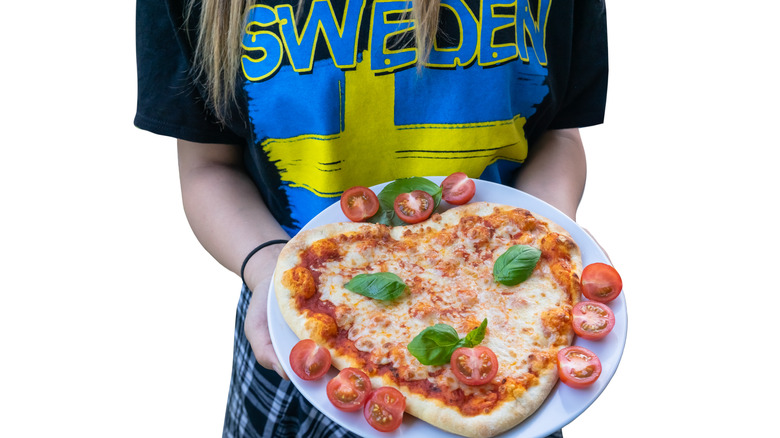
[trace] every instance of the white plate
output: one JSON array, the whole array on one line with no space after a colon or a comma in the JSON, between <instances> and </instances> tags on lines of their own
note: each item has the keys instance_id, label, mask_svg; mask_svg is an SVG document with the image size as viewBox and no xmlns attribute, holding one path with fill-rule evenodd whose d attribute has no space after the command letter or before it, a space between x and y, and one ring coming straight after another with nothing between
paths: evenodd
<instances>
[{"instance_id":1,"label":"white plate","mask_svg":"<svg viewBox=\"0 0 780 438\"><path fill-rule=\"evenodd\" d=\"M615 313L616 321L614 328L607 337L599 341L589 341L577 338L574 344L586 347L598 355L602 364L602 376L588 389L574 389L558 382L546 400L534 414L519 425L499 437L544 437L568 424L589 407L603 391L616 371L625 345L627 333L627 317L624 291L609 305ZM326 383L338 373L333 367L328 375L317 381L303 381L293 372L289 364L289 355L292 348L299 340L281 316L272 283L268 297L268 320L272 343L285 371L293 383L312 405L336 422L354 433L366 438L417 437L434 438L457 437L407 414L400 428L391 433L381 433L372 428L363 417L362 411L349 413L338 410L329 401L326 395ZM587 232L557 209L535 197L507 186L475 179L477 191L472 201L486 201L525 208L557 223L567 230L581 249L583 266L596 262L610 263L607 256ZM311 220L303 229L307 229L330 223L347 221L337 201ZM427 177L439 185L444 177ZM387 183L371 187L377 194ZM444 200L439 208L449 208Z\"/></svg>"}]
</instances>

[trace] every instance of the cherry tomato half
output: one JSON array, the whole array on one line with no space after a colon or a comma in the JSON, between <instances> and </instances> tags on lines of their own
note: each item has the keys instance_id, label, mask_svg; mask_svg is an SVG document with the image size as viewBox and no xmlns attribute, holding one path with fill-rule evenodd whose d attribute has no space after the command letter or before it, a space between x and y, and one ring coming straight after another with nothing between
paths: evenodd
<instances>
[{"instance_id":1,"label":"cherry tomato half","mask_svg":"<svg viewBox=\"0 0 780 438\"><path fill-rule=\"evenodd\" d=\"M432 214L435 206L433 198L430 194L422 190L416 190L406 193L402 193L397 196L394 202L394 209L397 216L406 223L413 224L421 222L429 218Z\"/></svg>"},{"instance_id":2,"label":"cherry tomato half","mask_svg":"<svg viewBox=\"0 0 780 438\"><path fill-rule=\"evenodd\" d=\"M361 370L354 368L345 368L340 371L338 375L328 382L326 391L328 398L335 407L343 411L356 411L361 409L372 388L369 377Z\"/></svg>"},{"instance_id":3,"label":"cherry tomato half","mask_svg":"<svg viewBox=\"0 0 780 438\"><path fill-rule=\"evenodd\" d=\"M487 383L493 379L497 373L498 369L498 363L496 355L489 347L481 346L477 346L472 348L464 347L460 347L453 352L450 363L452 371L458 380L469 385L481 385Z\"/></svg>"},{"instance_id":4,"label":"cherry tomato half","mask_svg":"<svg viewBox=\"0 0 780 438\"><path fill-rule=\"evenodd\" d=\"M363 409L364 416L370 425L374 428L382 432L389 432L398 428L403 420L403 416L406 404L405 396L395 388L389 387L381 387L371 393Z\"/></svg>"},{"instance_id":5,"label":"cherry tomato half","mask_svg":"<svg viewBox=\"0 0 780 438\"><path fill-rule=\"evenodd\" d=\"M606 303L612 301L619 295L622 290L622 280L618 272L610 265L602 263L593 263L588 265L583 269L581 283L583 291L583 295L590 300Z\"/></svg>"},{"instance_id":6,"label":"cherry tomato half","mask_svg":"<svg viewBox=\"0 0 780 438\"><path fill-rule=\"evenodd\" d=\"M326 348L319 346L311 339L305 339L298 342L292 349L290 356L290 364L294 372L301 378L305 380L315 380L321 378L329 369L331 365L331 357L330 353Z\"/></svg>"},{"instance_id":7,"label":"cherry tomato half","mask_svg":"<svg viewBox=\"0 0 780 438\"><path fill-rule=\"evenodd\" d=\"M612 310L605 304L595 301L581 301L572 309L573 323L573 328L576 334L584 339L591 340L599 340L604 338L612 329L615 323L615 316Z\"/></svg>"},{"instance_id":8,"label":"cherry tomato half","mask_svg":"<svg viewBox=\"0 0 780 438\"><path fill-rule=\"evenodd\" d=\"M567 385L574 388L584 388L590 385L596 381L600 375L602 370L601 363L597 356L591 351L583 347L575 346L571 346L560 350L558 353L558 370L561 381Z\"/></svg>"},{"instance_id":9,"label":"cherry tomato half","mask_svg":"<svg viewBox=\"0 0 780 438\"><path fill-rule=\"evenodd\" d=\"M461 205L465 204L471 200L475 194L476 188L475 182L462 172L456 172L445 178L440 185L442 189L442 198L448 203L456 205Z\"/></svg>"},{"instance_id":10,"label":"cherry tomato half","mask_svg":"<svg viewBox=\"0 0 780 438\"><path fill-rule=\"evenodd\" d=\"M343 212L351 221L358 222L364 221L376 214L379 208L379 202L375 193L369 188L361 186L356 186L347 190L341 195L340 204Z\"/></svg>"}]
</instances>

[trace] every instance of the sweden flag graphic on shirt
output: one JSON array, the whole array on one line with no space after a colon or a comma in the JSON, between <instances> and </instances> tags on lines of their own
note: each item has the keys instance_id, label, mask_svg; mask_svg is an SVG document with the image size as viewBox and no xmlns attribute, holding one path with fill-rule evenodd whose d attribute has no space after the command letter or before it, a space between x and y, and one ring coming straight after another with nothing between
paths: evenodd
<instances>
[{"instance_id":1,"label":"sweden flag graphic on shirt","mask_svg":"<svg viewBox=\"0 0 780 438\"><path fill-rule=\"evenodd\" d=\"M314 0L303 16L297 18L291 6L256 5L249 14L243 44L246 53L242 61L251 124L257 147L277 171L289 203L292 226L287 231L295 230L337 199L341 192L354 185L371 185L408 176L446 175L459 170L471 176L497 180L500 173L511 171L525 159L528 150L523 126L548 93L545 45L545 23L551 0L534 1L534 11L526 0L483 0L470 8L464 0L442 0L442 15L457 31L444 35L449 44L435 44L426 68L418 72L416 49L395 42L409 36L415 24L403 14L410 5L404 0L345 0L338 13L330 0ZM315 47L327 47L330 56L315 60ZM362 46L358 44L359 35L367 35ZM511 38L496 38L510 33Z\"/></svg>"}]
</instances>

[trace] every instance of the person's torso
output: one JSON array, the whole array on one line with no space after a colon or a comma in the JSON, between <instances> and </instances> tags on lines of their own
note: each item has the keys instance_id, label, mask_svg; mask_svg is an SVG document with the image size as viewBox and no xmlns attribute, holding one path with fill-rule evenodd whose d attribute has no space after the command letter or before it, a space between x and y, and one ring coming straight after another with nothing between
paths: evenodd
<instances>
[{"instance_id":1,"label":"person's torso","mask_svg":"<svg viewBox=\"0 0 780 438\"><path fill-rule=\"evenodd\" d=\"M409 176L446 175L459 170L471 176L504 182L527 156L528 143L549 121L548 108L557 104L554 89L551 93L550 64L558 62L560 71L566 71L568 60L549 60L547 47L552 1L548 0L515 3L498 0L441 0L441 29L425 69L416 69L418 53L413 46L412 21L402 15L412 3L402 0L314 0L297 19L294 6L280 2L264 2L251 9L243 38L242 79L251 138L248 153L251 171L278 220L291 234L339 197L341 192L355 185L367 186Z\"/></svg>"}]
</instances>

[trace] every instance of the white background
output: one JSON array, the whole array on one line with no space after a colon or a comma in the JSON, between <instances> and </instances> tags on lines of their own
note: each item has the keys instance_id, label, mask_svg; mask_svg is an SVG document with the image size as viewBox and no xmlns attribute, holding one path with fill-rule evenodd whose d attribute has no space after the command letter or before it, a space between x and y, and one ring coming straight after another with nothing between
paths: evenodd
<instances>
[{"instance_id":1,"label":"white background","mask_svg":"<svg viewBox=\"0 0 780 438\"><path fill-rule=\"evenodd\" d=\"M82 437L167 436L212 437L220 435L230 370L234 313L240 281L209 258L189 230L179 199L174 141L137 130L131 125L135 107L134 3L89 0L78 2L9 2L0 13L2 138L0 168L0 437L78 436ZM606 123L583 131L588 154L589 178L578 221L596 236L623 275L629 318L628 341L622 363L608 388L591 408L563 430L566 437L744 436L774 431L777 392L778 246L779 140L775 134L778 115L778 8L775 2L680 1L667 3L615 0L608 2L611 72Z\"/></svg>"}]
</instances>

